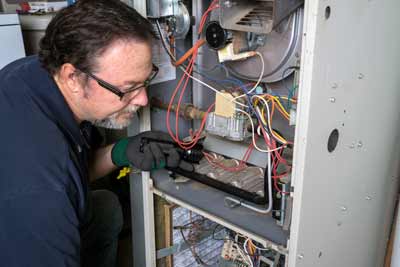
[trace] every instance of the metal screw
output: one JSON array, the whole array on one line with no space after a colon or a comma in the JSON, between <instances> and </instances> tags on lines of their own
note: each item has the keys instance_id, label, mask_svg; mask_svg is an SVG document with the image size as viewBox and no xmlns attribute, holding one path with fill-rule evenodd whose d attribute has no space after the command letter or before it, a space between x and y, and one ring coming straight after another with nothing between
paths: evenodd
<instances>
[{"instance_id":1,"label":"metal screw","mask_svg":"<svg viewBox=\"0 0 400 267\"><path fill-rule=\"evenodd\" d=\"M332 97L328 100L332 103L336 102L336 99L333 97Z\"/></svg>"},{"instance_id":2,"label":"metal screw","mask_svg":"<svg viewBox=\"0 0 400 267\"><path fill-rule=\"evenodd\" d=\"M357 145L360 149L363 145L363 144L360 140Z\"/></svg>"},{"instance_id":3,"label":"metal screw","mask_svg":"<svg viewBox=\"0 0 400 267\"><path fill-rule=\"evenodd\" d=\"M355 144L353 142L349 147L349 148L354 149L355 148Z\"/></svg>"},{"instance_id":4,"label":"metal screw","mask_svg":"<svg viewBox=\"0 0 400 267\"><path fill-rule=\"evenodd\" d=\"M338 88L338 84L337 83L333 83L332 85L332 89L337 89Z\"/></svg>"},{"instance_id":5,"label":"metal screw","mask_svg":"<svg viewBox=\"0 0 400 267\"><path fill-rule=\"evenodd\" d=\"M343 206L341 207L341 211L343 211L343 212L347 211L347 207Z\"/></svg>"},{"instance_id":6,"label":"metal screw","mask_svg":"<svg viewBox=\"0 0 400 267\"><path fill-rule=\"evenodd\" d=\"M304 254L300 254L296 257L300 260L302 260L304 258Z\"/></svg>"},{"instance_id":7,"label":"metal screw","mask_svg":"<svg viewBox=\"0 0 400 267\"><path fill-rule=\"evenodd\" d=\"M365 199L367 200L371 200L373 199L369 196L366 196Z\"/></svg>"},{"instance_id":8,"label":"metal screw","mask_svg":"<svg viewBox=\"0 0 400 267\"><path fill-rule=\"evenodd\" d=\"M259 35L258 37L257 35L256 44L259 46L264 46L265 44L266 38L267 37L263 35Z\"/></svg>"},{"instance_id":9,"label":"metal screw","mask_svg":"<svg viewBox=\"0 0 400 267\"><path fill-rule=\"evenodd\" d=\"M358 79L363 79L364 78L364 74L360 73L358 75Z\"/></svg>"}]
</instances>

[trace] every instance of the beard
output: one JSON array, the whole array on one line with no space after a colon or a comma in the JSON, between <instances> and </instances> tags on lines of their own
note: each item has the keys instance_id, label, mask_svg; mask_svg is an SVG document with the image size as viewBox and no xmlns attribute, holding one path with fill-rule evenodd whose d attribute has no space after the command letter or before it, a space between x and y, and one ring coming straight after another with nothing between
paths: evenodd
<instances>
[{"instance_id":1,"label":"beard","mask_svg":"<svg viewBox=\"0 0 400 267\"><path fill-rule=\"evenodd\" d=\"M129 105L122 110L115 113L104 119L100 120L96 120L92 123L96 126L105 128L110 129L121 129L125 128L130 125L131 122L133 117L136 112L140 107L141 106L133 105Z\"/></svg>"}]
</instances>

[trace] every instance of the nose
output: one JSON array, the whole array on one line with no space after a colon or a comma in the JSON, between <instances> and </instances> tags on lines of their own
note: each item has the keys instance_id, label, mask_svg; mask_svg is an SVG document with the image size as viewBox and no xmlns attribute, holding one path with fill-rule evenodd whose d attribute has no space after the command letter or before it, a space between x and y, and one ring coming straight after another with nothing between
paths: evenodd
<instances>
[{"instance_id":1,"label":"nose","mask_svg":"<svg viewBox=\"0 0 400 267\"><path fill-rule=\"evenodd\" d=\"M147 93L145 88L144 88L140 90L139 94L138 94L132 98L132 100L130 102L131 104L141 106L146 106L148 102L148 98Z\"/></svg>"}]
</instances>

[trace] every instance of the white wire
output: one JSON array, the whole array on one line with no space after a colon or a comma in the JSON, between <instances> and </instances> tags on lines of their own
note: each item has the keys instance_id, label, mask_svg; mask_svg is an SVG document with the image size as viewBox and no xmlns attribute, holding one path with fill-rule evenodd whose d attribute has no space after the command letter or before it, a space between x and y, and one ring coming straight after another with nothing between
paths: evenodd
<instances>
[{"instance_id":1,"label":"white wire","mask_svg":"<svg viewBox=\"0 0 400 267\"><path fill-rule=\"evenodd\" d=\"M283 144L287 144L287 142L284 142L279 139L274 133L271 126L270 121L272 121L271 119L269 106L266 100L262 97L258 95L253 95L251 98L252 101L254 97L255 97L259 99L263 102L266 107L267 111L267 125L269 129L270 132L279 143ZM261 112L257 106L256 109L258 112L261 117Z\"/></svg>"},{"instance_id":2,"label":"white wire","mask_svg":"<svg viewBox=\"0 0 400 267\"><path fill-rule=\"evenodd\" d=\"M258 55L261 61L261 72L259 78L254 86L250 91L246 92L245 93L234 98L232 101L234 101L239 98L241 98L247 95L252 93L258 87L262 80L264 73L265 65L263 57L261 53L257 51L256 50L255 54Z\"/></svg>"},{"instance_id":3,"label":"white wire","mask_svg":"<svg viewBox=\"0 0 400 267\"><path fill-rule=\"evenodd\" d=\"M247 250L246 246L249 239L246 239L246 240L243 245L243 247L248 259L250 262L250 267L254 267L253 262Z\"/></svg>"},{"instance_id":4,"label":"white wire","mask_svg":"<svg viewBox=\"0 0 400 267\"><path fill-rule=\"evenodd\" d=\"M271 171L271 157L270 152L275 151L282 148L278 148L270 150L262 150L256 145L255 138L254 124L250 115L246 112L240 109L236 109L236 110L245 114L249 119L252 126L252 138L254 147L261 152L268 153L268 181L269 179L268 185L268 189L269 201L267 209L261 209L251 205L242 202L242 201L229 197L225 198L230 201L252 210L261 213L269 213L272 209L273 204L272 193L272 179L270 169ZM239 102L233 100L236 98L232 99L227 98L224 94L221 94L218 90L207 84L199 80L188 73L186 71L183 67L180 67L183 72L194 80L200 83L231 101L242 106L249 107ZM264 71L264 61L262 55L258 52L256 52L259 56L262 62L262 71L259 79L255 86L249 91L249 93L255 90L258 85L261 81ZM161 28L157 20L156 21L157 27L158 27L161 39L166 48L164 37L162 33ZM175 62L177 60L168 49L166 49L168 53ZM252 262L250 258L251 267L253 267ZM238 98L247 94L237 97Z\"/></svg>"},{"instance_id":5,"label":"white wire","mask_svg":"<svg viewBox=\"0 0 400 267\"><path fill-rule=\"evenodd\" d=\"M216 93L220 95L229 101L241 106L247 108L248 106L240 102L236 101L235 102L235 98L233 99L230 98L224 94L220 92L216 89L210 85L196 78L186 71L186 69L181 66L178 67L189 77L195 81L210 89ZM164 36L162 32L161 27L158 21L159 20L156 20L156 24L160 34L160 38L165 48L167 47L167 44L165 42ZM176 59L174 55L169 51L169 49L165 49L166 51L173 60L176 61Z\"/></svg>"},{"instance_id":6,"label":"white wire","mask_svg":"<svg viewBox=\"0 0 400 267\"><path fill-rule=\"evenodd\" d=\"M257 249L261 251L268 251L272 249L265 248L261 248L257 246L253 243L252 246L253 246ZM247 238L245 242L245 243L249 241L250 239L251 238Z\"/></svg>"},{"instance_id":7,"label":"white wire","mask_svg":"<svg viewBox=\"0 0 400 267\"><path fill-rule=\"evenodd\" d=\"M267 150L259 148L256 142L255 137L255 130L254 123L250 115L246 112L240 109L238 109L236 108L235 110L240 112L244 114L248 117L252 127L252 141L255 148L259 151L264 153L268 153L282 149L282 147L280 147L273 149L269 149ZM270 139L269 138L268 134L266 134L268 139Z\"/></svg>"},{"instance_id":8,"label":"white wire","mask_svg":"<svg viewBox=\"0 0 400 267\"><path fill-rule=\"evenodd\" d=\"M272 150L266 151L268 153L267 158L267 169L264 171L267 171L268 185L268 207L266 208L259 208L255 206L245 203L240 200L230 197L226 197L225 200L228 200L234 203L259 213L266 214L270 212L271 212L273 206L272 189L272 177L271 172L272 168L271 159L271 152L282 148L277 148ZM242 110L238 109L235 109L238 111L243 113L248 116L250 121L252 125L253 145L257 148L255 144L254 131L254 123L253 123L250 115L246 112Z\"/></svg>"},{"instance_id":9,"label":"white wire","mask_svg":"<svg viewBox=\"0 0 400 267\"><path fill-rule=\"evenodd\" d=\"M237 243L233 243L232 245L236 248L241 257L242 261L243 259L249 266L252 262L247 258L247 256L239 246Z\"/></svg>"},{"instance_id":10,"label":"white wire","mask_svg":"<svg viewBox=\"0 0 400 267\"><path fill-rule=\"evenodd\" d=\"M220 92L216 89L210 85L194 77L188 73L186 71L184 68L182 68L186 75L187 75L192 79L201 84L212 90L223 97L229 101L241 106L247 108L248 106L240 102L234 100L237 98L235 98L231 99L224 94Z\"/></svg>"},{"instance_id":11,"label":"white wire","mask_svg":"<svg viewBox=\"0 0 400 267\"><path fill-rule=\"evenodd\" d=\"M267 162L267 169L264 171L267 171L268 185L268 207L266 208L259 208L255 206L248 204L245 203L240 200L230 197L226 197L225 200L228 200L234 203L259 213L266 214L272 211L273 204L272 191L272 180L271 169L272 171L271 164L271 155L272 154L268 153Z\"/></svg>"}]
</instances>

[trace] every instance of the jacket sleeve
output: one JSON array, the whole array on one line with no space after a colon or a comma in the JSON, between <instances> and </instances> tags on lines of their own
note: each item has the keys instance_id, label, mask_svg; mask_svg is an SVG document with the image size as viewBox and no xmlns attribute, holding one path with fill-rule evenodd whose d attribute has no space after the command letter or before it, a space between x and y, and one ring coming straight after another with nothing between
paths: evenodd
<instances>
[{"instance_id":1,"label":"jacket sleeve","mask_svg":"<svg viewBox=\"0 0 400 267\"><path fill-rule=\"evenodd\" d=\"M1 265L11 267L20 267L24 266L41 267L80 267L80 244L79 221L68 196L65 192L53 190L41 191L31 192L13 196L9 196L5 199L0 197L0 242L1 246L0 253Z\"/></svg>"}]
</instances>

